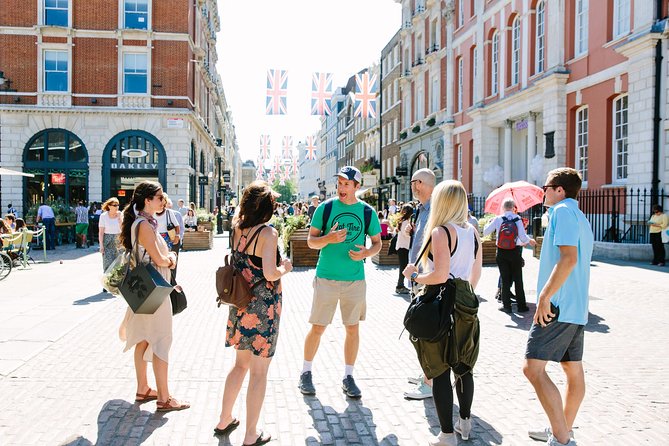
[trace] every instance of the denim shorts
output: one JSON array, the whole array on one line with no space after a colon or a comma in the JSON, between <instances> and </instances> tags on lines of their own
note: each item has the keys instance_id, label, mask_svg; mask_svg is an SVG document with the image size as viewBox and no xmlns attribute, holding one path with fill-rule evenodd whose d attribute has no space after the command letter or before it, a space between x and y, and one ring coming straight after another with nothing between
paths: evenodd
<instances>
[{"instance_id":1,"label":"denim shorts","mask_svg":"<svg viewBox=\"0 0 669 446\"><path fill-rule=\"evenodd\" d=\"M559 362L582 361L584 342L584 326L575 324L559 322L555 321L544 327L538 324L533 324L530 330L525 356L526 359L534 359L548 361Z\"/></svg>"}]
</instances>

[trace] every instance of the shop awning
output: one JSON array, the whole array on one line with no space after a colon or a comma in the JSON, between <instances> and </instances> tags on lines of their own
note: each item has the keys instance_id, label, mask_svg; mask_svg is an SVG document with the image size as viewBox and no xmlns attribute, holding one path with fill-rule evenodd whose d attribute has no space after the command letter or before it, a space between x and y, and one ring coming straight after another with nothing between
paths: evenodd
<instances>
[{"instance_id":1,"label":"shop awning","mask_svg":"<svg viewBox=\"0 0 669 446\"><path fill-rule=\"evenodd\" d=\"M372 187L368 187L364 188L364 187L357 191L355 195L359 198L363 198L368 196L372 196L374 192L374 188Z\"/></svg>"},{"instance_id":2,"label":"shop awning","mask_svg":"<svg viewBox=\"0 0 669 446\"><path fill-rule=\"evenodd\" d=\"M17 176L34 177L34 174L26 173L12 170L0 167L0 175L10 175Z\"/></svg>"}]
</instances>

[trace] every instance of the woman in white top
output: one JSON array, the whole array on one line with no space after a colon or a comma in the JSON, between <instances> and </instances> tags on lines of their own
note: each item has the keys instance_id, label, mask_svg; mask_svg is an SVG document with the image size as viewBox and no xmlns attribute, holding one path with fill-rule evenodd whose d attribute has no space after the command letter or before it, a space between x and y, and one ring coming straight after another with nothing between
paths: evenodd
<instances>
[{"instance_id":1,"label":"woman in white top","mask_svg":"<svg viewBox=\"0 0 669 446\"><path fill-rule=\"evenodd\" d=\"M410 204L406 204L402 207L401 216L397 223L397 236L396 249L399 260L399 275L396 287L396 293L401 294L409 294L410 290L404 285L404 279L403 272L408 264L409 252L411 241L411 236L407 230L407 227L411 225L411 218L414 212L414 207Z\"/></svg>"},{"instance_id":2,"label":"woman in white top","mask_svg":"<svg viewBox=\"0 0 669 446\"><path fill-rule=\"evenodd\" d=\"M190 229L195 230L197 229L197 218L193 210L192 209L188 209L187 214L184 218L184 223L186 230Z\"/></svg>"},{"instance_id":3,"label":"woman in white top","mask_svg":"<svg viewBox=\"0 0 669 446\"><path fill-rule=\"evenodd\" d=\"M119 235L121 231L122 214L119 210L119 201L116 197L112 197L103 203L102 208L104 212L100 217L99 222L99 230L98 234L99 238L100 251L103 257L103 271L106 271L107 269L118 255Z\"/></svg>"},{"instance_id":4,"label":"woman in white top","mask_svg":"<svg viewBox=\"0 0 669 446\"><path fill-rule=\"evenodd\" d=\"M154 314L135 314L129 307L119 330L120 338L126 341L125 352L134 346L134 362L137 382L136 403L143 403L157 399L157 411L162 412L187 409L191 405L178 401L171 397L168 386L168 367L169 353L172 341L172 307L170 298L166 298ZM120 240L126 251L138 250L138 256L146 263L150 262L168 282L171 276L170 270L176 266L176 254L170 251L162 237L157 232L157 223L153 215L164 208L165 201L160 184L150 181L143 181L135 187L132 199L124 211ZM152 362L157 388L157 392L149 387L147 377L147 362Z\"/></svg>"},{"instance_id":5,"label":"woman in white top","mask_svg":"<svg viewBox=\"0 0 669 446\"><path fill-rule=\"evenodd\" d=\"M422 248L417 262L422 262L423 272L419 272L415 264L408 265L403 272L406 277L421 285L433 285L444 284L452 275L456 288L456 303L466 299L468 306L478 308L478 300L473 291L481 276L482 258L478 232L468 221L468 208L466 192L462 184L455 180L448 180L437 184L431 196L431 208ZM435 446L454 446L458 443L454 431L459 432L464 440L468 440L471 429L471 408L474 390L472 369L456 370L456 387L459 406L459 418L453 427L453 392L451 384L451 366L446 362L444 352L448 350L448 334L444 339L434 342L412 339L414 346L419 353L418 358L426 377L433 380L433 397L441 429L441 433L428 444ZM472 342L478 345L478 321L475 317L476 328L470 341L457 340L458 345L465 345Z\"/></svg>"}]
</instances>

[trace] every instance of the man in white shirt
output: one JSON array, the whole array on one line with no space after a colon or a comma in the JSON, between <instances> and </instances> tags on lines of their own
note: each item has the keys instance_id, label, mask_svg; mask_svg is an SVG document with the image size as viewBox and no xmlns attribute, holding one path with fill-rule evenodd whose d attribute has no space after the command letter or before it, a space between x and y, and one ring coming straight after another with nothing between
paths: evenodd
<instances>
[{"instance_id":1,"label":"man in white shirt","mask_svg":"<svg viewBox=\"0 0 669 446\"><path fill-rule=\"evenodd\" d=\"M43 201L39 207L36 220L37 222L42 221L45 227L45 230L47 250L55 250L56 233L55 220L55 215L53 209Z\"/></svg>"},{"instance_id":2,"label":"man in white shirt","mask_svg":"<svg viewBox=\"0 0 669 446\"><path fill-rule=\"evenodd\" d=\"M396 200L394 199L390 199L389 202L387 217L394 214L398 212L398 208L396 204Z\"/></svg>"},{"instance_id":3,"label":"man in white shirt","mask_svg":"<svg viewBox=\"0 0 669 446\"><path fill-rule=\"evenodd\" d=\"M502 204L504 214L495 218L484 228L483 235L487 235L495 231L497 235L497 248L496 261L500 272L502 283L502 305L499 310L508 313L512 313L510 286L515 283L516 300L518 313L528 311L523 285L522 270L522 245L529 244L534 247L537 243L527 235L520 216L514 213L515 201L507 197Z\"/></svg>"},{"instance_id":4,"label":"man in white shirt","mask_svg":"<svg viewBox=\"0 0 669 446\"><path fill-rule=\"evenodd\" d=\"M179 214L183 217L187 215L189 207L185 207L185 203L183 199L179 199L178 202L178 208L177 210Z\"/></svg>"}]
</instances>

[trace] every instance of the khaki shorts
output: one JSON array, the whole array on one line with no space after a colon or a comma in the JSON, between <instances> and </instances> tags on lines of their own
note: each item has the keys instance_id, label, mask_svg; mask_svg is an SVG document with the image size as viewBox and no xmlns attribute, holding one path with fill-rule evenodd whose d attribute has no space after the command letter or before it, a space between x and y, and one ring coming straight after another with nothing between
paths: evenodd
<instances>
[{"instance_id":1,"label":"khaki shorts","mask_svg":"<svg viewBox=\"0 0 669 446\"><path fill-rule=\"evenodd\" d=\"M356 325L360 321L365 320L366 312L366 284L365 280L350 281L339 281L326 279L315 277L313 282L314 290L311 314L309 321L312 324L325 326L331 323L339 301L342 321L345 326Z\"/></svg>"}]
</instances>

